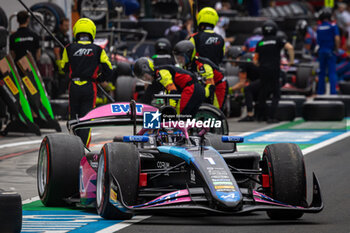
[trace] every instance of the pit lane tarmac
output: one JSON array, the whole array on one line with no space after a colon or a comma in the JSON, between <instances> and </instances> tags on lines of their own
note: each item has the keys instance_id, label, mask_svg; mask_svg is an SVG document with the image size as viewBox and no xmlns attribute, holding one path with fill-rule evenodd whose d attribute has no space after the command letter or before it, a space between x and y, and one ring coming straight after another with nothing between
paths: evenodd
<instances>
[{"instance_id":1,"label":"pit lane tarmac","mask_svg":"<svg viewBox=\"0 0 350 233\"><path fill-rule=\"evenodd\" d=\"M36 171L37 153L43 136L39 137L30 135L14 134L0 138L0 188L6 190L12 190L21 194L23 200L28 199L23 206L23 225L22 232L151 232L271 232L350 232L350 212L349 189L350 171L349 167L350 161L350 145L348 120L339 123L329 122L305 122L299 119L293 122L270 125L263 123L238 123L233 120L229 120L230 134L245 136L245 143L239 145L238 150L252 150L260 153L267 144L278 142L295 142L301 147L305 155L306 168L308 173L308 182L313 170L320 180L325 206L324 211L317 215L306 214L301 220L293 221L270 221L264 212L241 217L214 217L210 216L202 217L196 217L138 216L128 221L113 221L103 220L93 212L75 208L51 208L43 207L37 197L36 182ZM117 131L108 131L100 129L93 133L94 145L100 147L106 142L110 141L113 136L131 134L131 127L119 127ZM51 131L43 131L43 135L55 133ZM307 190L311 190L309 181ZM63 129L66 122L61 122Z\"/></svg>"}]
</instances>

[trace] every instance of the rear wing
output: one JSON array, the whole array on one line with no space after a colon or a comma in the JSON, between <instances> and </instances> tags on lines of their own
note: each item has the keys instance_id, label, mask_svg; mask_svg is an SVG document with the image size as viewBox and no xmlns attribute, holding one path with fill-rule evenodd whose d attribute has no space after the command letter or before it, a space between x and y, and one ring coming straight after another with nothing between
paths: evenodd
<instances>
[{"instance_id":1,"label":"rear wing","mask_svg":"<svg viewBox=\"0 0 350 233\"><path fill-rule=\"evenodd\" d=\"M135 102L133 99L130 103L124 102L107 104L99 107L92 110L83 117L68 121L67 126L69 132L75 134L76 130L86 128L106 126L111 126L134 125L134 135L136 135L136 125L143 125L143 116L144 112L154 112L159 110L152 106Z\"/></svg>"}]
</instances>

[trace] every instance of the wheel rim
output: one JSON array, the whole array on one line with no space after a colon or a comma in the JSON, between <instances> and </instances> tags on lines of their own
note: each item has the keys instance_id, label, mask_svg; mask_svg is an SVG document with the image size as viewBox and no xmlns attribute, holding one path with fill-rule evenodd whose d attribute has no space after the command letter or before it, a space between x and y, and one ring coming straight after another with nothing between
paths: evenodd
<instances>
[{"instance_id":1,"label":"wheel rim","mask_svg":"<svg viewBox=\"0 0 350 233\"><path fill-rule=\"evenodd\" d=\"M39 195L42 197L45 191L48 179L48 175L47 177L48 171L48 163L46 147L44 146L43 145L40 149L39 155L38 168L37 178L39 186Z\"/></svg>"},{"instance_id":2,"label":"wheel rim","mask_svg":"<svg viewBox=\"0 0 350 233\"><path fill-rule=\"evenodd\" d=\"M43 17L43 23L47 26L50 31L54 31L56 28L57 24L56 17L51 11L44 8L43 8L35 11L35 12L40 13ZM30 22L31 28L31 29L39 35L47 35L47 32L44 30L43 29L40 24L33 19L31 19L31 24Z\"/></svg>"},{"instance_id":3,"label":"wheel rim","mask_svg":"<svg viewBox=\"0 0 350 233\"><path fill-rule=\"evenodd\" d=\"M106 12L104 11L98 11L95 9L100 8L107 8L108 10L108 2L105 0L83 0L81 3L81 14L85 17L87 17L94 21L95 20L100 20L104 18L106 14ZM92 10L84 10L86 9L94 9Z\"/></svg>"},{"instance_id":4,"label":"wheel rim","mask_svg":"<svg viewBox=\"0 0 350 233\"><path fill-rule=\"evenodd\" d=\"M99 161L98 171L97 174L97 183L96 198L97 206L99 207L101 204L103 195L104 183L104 168L105 166L104 161L104 157L105 156L101 155Z\"/></svg>"}]
</instances>

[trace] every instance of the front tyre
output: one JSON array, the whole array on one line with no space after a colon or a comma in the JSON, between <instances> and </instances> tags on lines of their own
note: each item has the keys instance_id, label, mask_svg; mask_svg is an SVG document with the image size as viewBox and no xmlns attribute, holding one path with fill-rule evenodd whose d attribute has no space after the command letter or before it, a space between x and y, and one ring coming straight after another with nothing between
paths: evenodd
<instances>
[{"instance_id":1,"label":"front tyre","mask_svg":"<svg viewBox=\"0 0 350 233\"><path fill-rule=\"evenodd\" d=\"M140 163L139 154L135 145L124 143L107 143L102 147L99 163L97 175L96 207L99 215L106 219L130 219L134 215L120 205L116 207L110 203L110 198L117 202L129 206L135 204L137 199L139 179L139 175ZM118 185L114 185L119 190L112 189L113 177L117 180Z\"/></svg>"},{"instance_id":2,"label":"front tyre","mask_svg":"<svg viewBox=\"0 0 350 233\"><path fill-rule=\"evenodd\" d=\"M75 194L79 193L79 168L81 159L84 155L84 146L79 137L71 135L58 134L54 135L49 135L44 138L40 146L37 167L37 186L40 199L45 206L59 206L66 205L64 199L72 196Z\"/></svg>"},{"instance_id":3,"label":"front tyre","mask_svg":"<svg viewBox=\"0 0 350 233\"><path fill-rule=\"evenodd\" d=\"M290 205L306 207L306 179L303 155L300 149L296 144L288 143L280 143L276 144L267 145L263 154L261 169L262 168L262 173L269 176L269 181L270 187L265 190L266 194L276 200ZM303 212L283 210L271 210L266 213L271 219L282 220L287 220L302 218Z\"/></svg>"}]
</instances>

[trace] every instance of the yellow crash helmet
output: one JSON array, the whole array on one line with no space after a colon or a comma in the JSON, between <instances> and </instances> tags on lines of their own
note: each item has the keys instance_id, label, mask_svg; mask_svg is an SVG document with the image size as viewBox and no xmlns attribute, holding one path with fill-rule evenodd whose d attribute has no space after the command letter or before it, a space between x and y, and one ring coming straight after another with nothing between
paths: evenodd
<instances>
[{"instance_id":1,"label":"yellow crash helmet","mask_svg":"<svg viewBox=\"0 0 350 233\"><path fill-rule=\"evenodd\" d=\"M201 9L197 16L197 24L199 25L202 23L212 24L214 26L216 25L219 19L218 15L215 9L214 9L210 7L206 7L202 9Z\"/></svg>"},{"instance_id":2,"label":"yellow crash helmet","mask_svg":"<svg viewBox=\"0 0 350 233\"><path fill-rule=\"evenodd\" d=\"M76 37L76 35L80 33L87 33L91 35L93 40L95 39L96 31L96 27L93 21L87 18L80 18L75 24L73 28L73 32L75 39Z\"/></svg>"}]
</instances>

